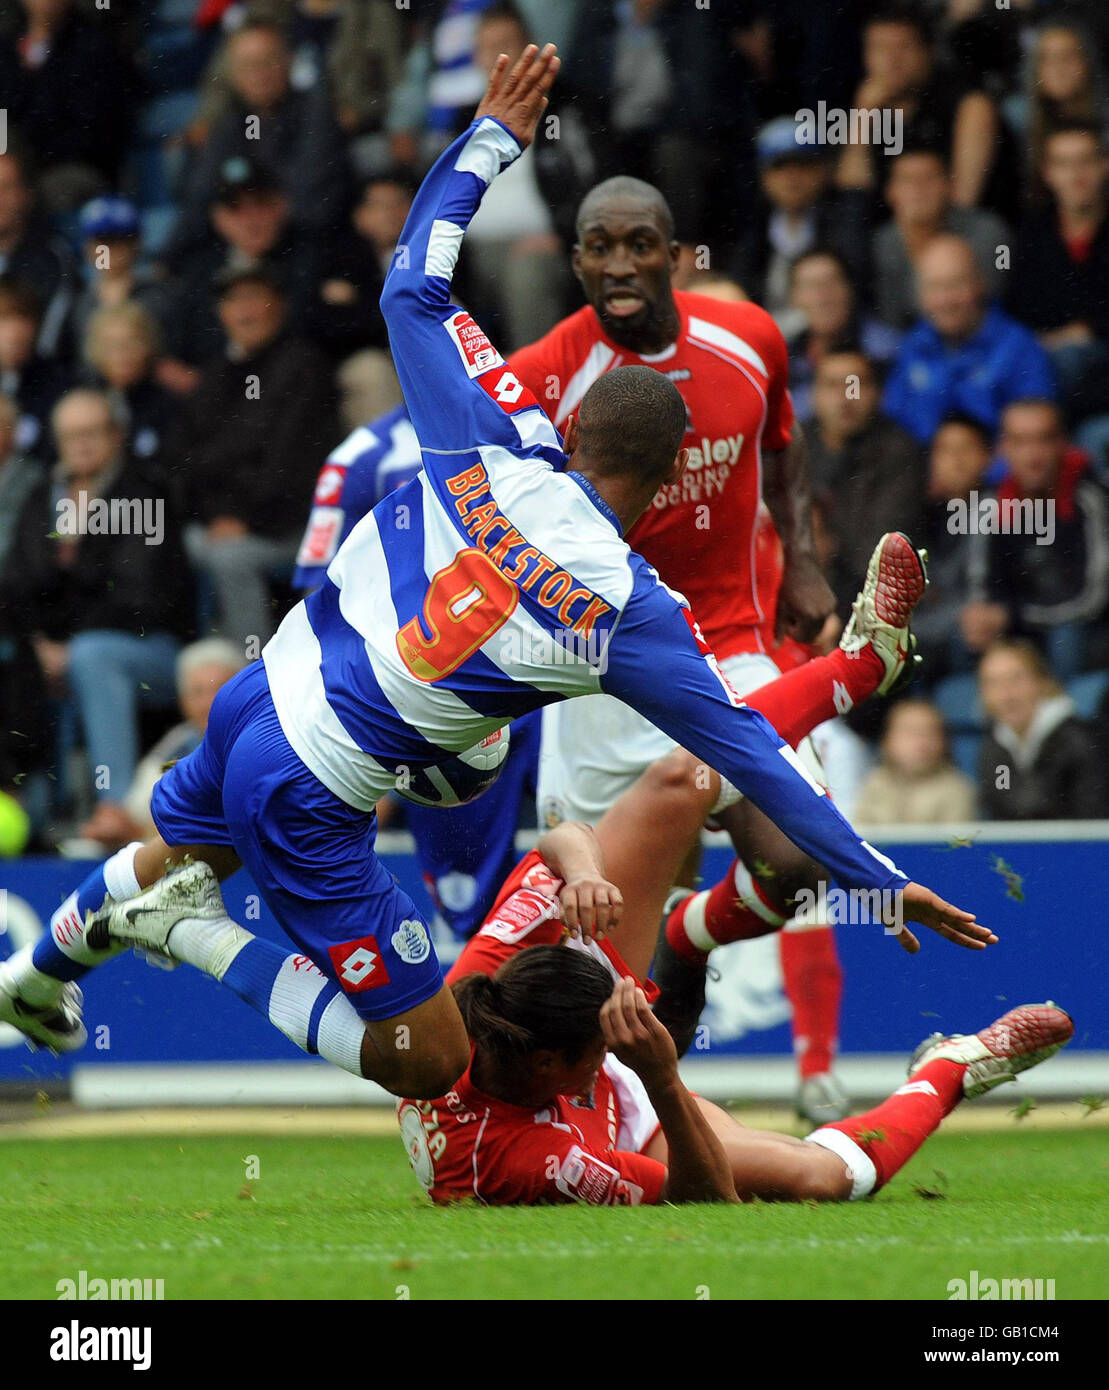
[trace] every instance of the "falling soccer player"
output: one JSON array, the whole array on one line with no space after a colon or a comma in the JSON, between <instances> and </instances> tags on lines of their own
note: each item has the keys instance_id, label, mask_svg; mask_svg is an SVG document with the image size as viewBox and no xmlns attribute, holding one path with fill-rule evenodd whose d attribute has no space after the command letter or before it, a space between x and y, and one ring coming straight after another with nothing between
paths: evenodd
<instances>
[{"instance_id":1,"label":"falling soccer player","mask_svg":"<svg viewBox=\"0 0 1109 1390\"><path fill-rule=\"evenodd\" d=\"M0 967L0 1015L40 1044L69 1052L84 1042L77 979L117 951L135 945L202 968L256 1008L299 1046L405 1097L439 1097L464 1072L471 1054L466 1026L442 974L423 918L374 854L374 804L401 779L464 769L471 750L521 714L559 699L606 691L631 704L760 807L847 889L893 895L899 920L919 921L974 950L997 940L974 916L940 900L859 838L763 717L743 704L722 676L685 604L622 539L663 483L679 479L686 465L684 404L671 382L646 366L608 373L590 389L561 437L469 316L450 303L450 282L465 230L490 182L530 143L559 64L554 49L531 46L512 68L499 60L473 124L439 159L419 190L382 295L395 361L425 464L420 477L382 500L342 546L321 588L290 612L258 661L220 690L201 746L162 777L151 802L159 837L110 858L59 910L43 940ZM244 864L299 954L254 937L227 917L216 880Z\"/></svg>"}]
</instances>

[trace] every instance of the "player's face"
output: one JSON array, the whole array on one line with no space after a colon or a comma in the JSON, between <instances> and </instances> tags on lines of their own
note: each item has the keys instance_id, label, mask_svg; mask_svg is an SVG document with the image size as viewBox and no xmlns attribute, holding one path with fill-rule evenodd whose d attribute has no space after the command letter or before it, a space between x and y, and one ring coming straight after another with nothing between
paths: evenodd
<instances>
[{"instance_id":1,"label":"player's face","mask_svg":"<svg viewBox=\"0 0 1109 1390\"><path fill-rule=\"evenodd\" d=\"M654 338L674 312L670 279L677 264L678 244L668 241L656 211L639 202L614 200L594 210L579 232L579 242L573 252L573 266L587 299L609 337L636 352L644 341Z\"/></svg>"},{"instance_id":2,"label":"player's face","mask_svg":"<svg viewBox=\"0 0 1109 1390\"><path fill-rule=\"evenodd\" d=\"M592 1091L606 1054L603 1038L598 1037L597 1041L575 1061L568 1060L564 1054L553 1052L545 1053L544 1082L550 1086L549 1094L551 1098L557 1095L575 1097L588 1094Z\"/></svg>"}]
</instances>

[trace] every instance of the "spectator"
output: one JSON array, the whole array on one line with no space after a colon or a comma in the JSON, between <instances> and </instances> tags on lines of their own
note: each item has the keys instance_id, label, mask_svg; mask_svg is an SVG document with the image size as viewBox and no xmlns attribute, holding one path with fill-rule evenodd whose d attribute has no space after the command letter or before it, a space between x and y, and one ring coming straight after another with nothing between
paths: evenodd
<instances>
[{"instance_id":1,"label":"spectator","mask_svg":"<svg viewBox=\"0 0 1109 1390\"><path fill-rule=\"evenodd\" d=\"M30 640L29 618L35 599L35 586L40 576L33 562L29 561L21 541L19 522L25 508L43 515L46 509L46 477L41 465L20 452L16 444L18 406L10 396L0 395L0 791L12 792L22 800L27 792L26 780L43 769L47 760L48 738L44 684Z\"/></svg>"},{"instance_id":2,"label":"spectator","mask_svg":"<svg viewBox=\"0 0 1109 1390\"><path fill-rule=\"evenodd\" d=\"M52 456L53 443L49 433L49 418L54 405L71 383L71 373L60 362L46 358L36 351L35 345L40 339L41 311L36 294L28 285L0 277L0 390L15 400L20 411L15 440L21 450L48 459Z\"/></svg>"},{"instance_id":3,"label":"spectator","mask_svg":"<svg viewBox=\"0 0 1109 1390\"><path fill-rule=\"evenodd\" d=\"M855 293L845 262L832 250L818 248L799 257L792 267L790 282L790 308L778 319L789 350L791 396L797 417L806 423L813 415L812 382L825 353L844 342L857 342L876 368L884 369L897 352L898 335L858 310Z\"/></svg>"},{"instance_id":4,"label":"spectator","mask_svg":"<svg viewBox=\"0 0 1109 1390\"><path fill-rule=\"evenodd\" d=\"M308 313L306 330L318 344L339 358L367 347L387 347L388 334L377 302L414 197L418 181L404 168L399 166L366 179L348 227L335 238L325 255L319 285Z\"/></svg>"},{"instance_id":5,"label":"spectator","mask_svg":"<svg viewBox=\"0 0 1109 1390\"><path fill-rule=\"evenodd\" d=\"M882 741L880 762L865 779L857 797L853 816L866 825L935 824L970 821L975 815L975 790L973 782L955 767L951 759L943 719L938 709L923 698L901 700L890 709Z\"/></svg>"},{"instance_id":6,"label":"spectator","mask_svg":"<svg viewBox=\"0 0 1109 1390\"><path fill-rule=\"evenodd\" d=\"M993 820L1076 819L1100 817L1105 811L1104 767L1097 755L1093 731L1075 717L1073 702L1064 694L1038 647L1025 639L999 639L988 648L978 669L981 701L993 725L982 744L979 757L979 796L983 817Z\"/></svg>"},{"instance_id":7,"label":"spectator","mask_svg":"<svg viewBox=\"0 0 1109 1390\"><path fill-rule=\"evenodd\" d=\"M973 248L990 299L1001 293L1002 277L998 265L998 251L1011 241L1003 220L985 209L952 206L950 174L942 151L926 149L907 150L893 160L884 195L893 217L874 234L873 251L876 314L883 322L900 331L909 328L921 312L914 291L914 275L921 254L935 237L946 231L967 240Z\"/></svg>"},{"instance_id":8,"label":"spectator","mask_svg":"<svg viewBox=\"0 0 1109 1390\"><path fill-rule=\"evenodd\" d=\"M264 165L289 198L292 227L314 235L326 231L337 222L346 190L346 164L340 133L333 117L324 83L303 92L294 90L290 81L291 56L281 27L264 21L249 20L226 40L226 58L230 97L226 111L214 121L188 175L176 241L178 248L190 246L204 237L210 205L227 160L237 155Z\"/></svg>"},{"instance_id":9,"label":"spectator","mask_svg":"<svg viewBox=\"0 0 1109 1390\"><path fill-rule=\"evenodd\" d=\"M831 167L826 146L798 142L798 124L790 117L781 117L764 126L757 136L756 149L763 200L754 215L745 221L746 230L735 255L734 273L749 295L775 316L789 305L792 273L800 257L826 246L839 253L849 266L851 277L857 281L866 273L866 242L858 234L857 220L847 214L843 197L831 189Z\"/></svg>"},{"instance_id":10,"label":"spectator","mask_svg":"<svg viewBox=\"0 0 1109 1390\"><path fill-rule=\"evenodd\" d=\"M928 553L928 588L913 617L913 627L926 658L929 679L971 670L978 654L997 633L988 612L981 612L985 537L968 534L953 523L953 514L959 505L975 512L992 455L991 433L971 416L952 414L942 422L931 443L926 500L920 538Z\"/></svg>"},{"instance_id":11,"label":"spectator","mask_svg":"<svg viewBox=\"0 0 1109 1390\"><path fill-rule=\"evenodd\" d=\"M969 414L993 430L998 426L1002 410L1009 401L1028 396L1055 398L1055 387L1050 362L1032 332L986 301L985 285L970 243L946 233L933 239L918 260L917 289L924 318L905 338L885 391L885 411L924 444L930 439L943 418L954 411Z\"/></svg>"},{"instance_id":12,"label":"spectator","mask_svg":"<svg viewBox=\"0 0 1109 1390\"><path fill-rule=\"evenodd\" d=\"M186 756L198 746L206 730L212 703L217 693L244 665L241 652L229 643L216 639L208 639L184 647L178 655L175 669L178 702L185 721L172 727L141 760L122 803L100 802L94 817L77 832L82 839L96 841L105 853L136 840L147 840L157 833L150 812L150 794L166 766Z\"/></svg>"},{"instance_id":13,"label":"spectator","mask_svg":"<svg viewBox=\"0 0 1109 1390\"><path fill-rule=\"evenodd\" d=\"M1062 398L1074 419L1109 410L1109 159L1100 126L1071 124L1046 133L1042 177L1051 197L1050 203L1036 210L1021 232L1014 259L1008 302L1009 311L1039 334L1041 343L1050 352Z\"/></svg>"},{"instance_id":14,"label":"spectator","mask_svg":"<svg viewBox=\"0 0 1109 1390\"><path fill-rule=\"evenodd\" d=\"M198 389L183 403L166 453L192 522L185 535L190 555L214 586L221 634L254 656L277 625L268 589L273 571L292 566L320 462L339 439L330 367L315 346L285 332L286 308L281 288L265 268L227 272L219 284L219 313L227 341L227 352L204 367Z\"/></svg>"},{"instance_id":15,"label":"spectator","mask_svg":"<svg viewBox=\"0 0 1109 1390\"><path fill-rule=\"evenodd\" d=\"M52 234L42 218L36 215L26 156L19 154L14 143L10 143L6 153L0 154L0 276L24 283L33 290L42 308L37 350L45 357L54 357L65 347L65 334L75 291L76 273L72 255L64 241Z\"/></svg>"},{"instance_id":16,"label":"spectator","mask_svg":"<svg viewBox=\"0 0 1109 1390\"><path fill-rule=\"evenodd\" d=\"M1047 189L1042 179L1047 137L1060 126L1095 123L1109 134L1109 85L1097 45L1082 27L1072 21L1047 20L1035 35L1027 60L1023 94L1006 104L1007 115L1022 135L1026 164L1025 170L1028 199L1033 204L1046 201Z\"/></svg>"},{"instance_id":17,"label":"spectator","mask_svg":"<svg viewBox=\"0 0 1109 1390\"><path fill-rule=\"evenodd\" d=\"M921 450L914 440L880 412L880 394L873 365L859 349L837 348L828 352L818 367L814 392L815 424L808 433L812 484L828 501L828 523L836 538L836 558L831 573L841 615L846 615L857 591L859 574L865 573L871 550L884 532L902 529L913 535L920 516L924 483L924 465Z\"/></svg>"},{"instance_id":18,"label":"spectator","mask_svg":"<svg viewBox=\"0 0 1109 1390\"><path fill-rule=\"evenodd\" d=\"M141 228L138 210L128 199L112 196L94 199L81 209L78 228L84 251L85 286L78 294L72 310L72 328L78 342L84 341L89 321L98 309L130 302L141 304L161 323L165 323L169 309L166 287L139 265Z\"/></svg>"},{"instance_id":19,"label":"spectator","mask_svg":"<svg viewBox=\"0 0 1109 1390\"><path fill-rule=\"evenodd\" d=\"M159 349L159 327L148 311L134 300L99 308L89 321L85 342L85 360L95 374L96 383L105 389L126 421L126 448L136 459L149 460L157 458L177 403L175 397L156 381L155 370Z\"/></svg>"},{"instance_id":20,"label":"spectator","mask_svg":"<svg viewBox=\"0 0 1109 1390\"><path fill-rule=\"evenodd\" d=\"M191 621L191 585L175 514L157 478L125 455L123 426L105 393L79 388L61 398L51 418L60 461L45 516L35 507L25 508L19 524L29 570L39 575L33 617L33 645L44 677L55 694L71 694L83 734L98 802L120 802L138 763L138 705L172 705L174 660Z\"/></svg>"},{"instance_id":21,"label":"spectator","mask_svg":"<svg viewBox=\"0 0 1109 1390\"><path fill-rule=\"evenodd\" d=\"M344 134L356 140L354 152L361 167L381 166L386 162L384 126L391 91L402 78L405 29L402 7L374 0L347 3L343 0L251 0L250 17L268 19L286 30L291 57L290 84L299 91L318 86L331 93L334 114ZM227 73L227 55L225 47L214 57L202 87L200 107L193 123L192 138L200 144L211 127L226 113L231 99Z\"/></svg>"},{"instance_id":22,"label":"spectator","mask_svg":"<svg viewBox=\"0 0 1109 1390\"><path fill-rule=\"evenodd\" d=\"M207 236L187 252L170 260L176 282L171 318L170 347L174 359L195 368L219 352L223 337L212 289L213 281L220 273L259 267L274 271L285 288L290 329L301 332L318 293L319 259L315 238L299 233L293 225L290 200L270 171L256 160L236 154L224 160L213 196ZM197 383L193 373L190 388Z\"/></svg>"},{"instance_id":23,"label":"spectator","mask_svg":"<svg viewBox=\"0 0 1109 1390\"><path fill-rule=\"evenodd\" d=\"M1109 495L1087 472L1088 457L1068 443L1058 408L1052 402L1032 399L1013 402L1006 408L998 446L1008 468L991 502L997 509L998 523L984 536L985 597L990 613L983 613L978 642L1009 631L1038 639L1046 648L1050 665L1063 680L1082 672L1097 650L1109 602ZM992 631L985 619L992 616Z\"/></svg>"},{"instance_id":24,"label":"spectator","mask_svg":"<svg viewBox=\"0 0 1109 1390\"><path fill-rule=\"evenodd\" d=\"M41 170L44 199L51 210L73 208L116 180L125 149L137 91L137 75L126 48L116 42L102 14L90 19L78 13L72 0L20 0L26 18L17 33L0 42L0 86L11 123L33 148Z\"/></svg>"},{"instance_id":25,"label":"spectator","mask_svg":"<svg viewBox=\"0 0 1109 1390\"><path fill-rule=\"evenodd\" d=\"M920 10L908 3L883 4L870 14L863 28L863 79L852 102L853 108L892 110L900 119L902 148L930 148L939 151L952 168L951 199L956 207L1002 206L1005 195L1005 161L1002 156L1002 128L994 103L985 92L970 88L956 73L944 69L937 61L928 24ZM856 143L845 147L836 175L840 188L868 190L879 195L889 164L876 144Z\"/></svg>"}]
</instances>

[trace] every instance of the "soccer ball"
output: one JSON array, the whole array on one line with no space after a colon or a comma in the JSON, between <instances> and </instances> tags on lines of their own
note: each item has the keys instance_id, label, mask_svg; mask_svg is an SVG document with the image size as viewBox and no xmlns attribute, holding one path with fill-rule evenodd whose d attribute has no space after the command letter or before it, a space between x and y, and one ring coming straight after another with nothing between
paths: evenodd
<instances>
[{"instance_id":1,"label":"soccer ball","mask_svg":"<svg viewBox=\"0 0 1109 1390\"><path fill-rule=\"evenodd\" d=\"M437 764L418 769L398 769L396 791L401 797L416 804L444 808L459 806L473 801L494 783L502 771L509 749L509 728L506 724L468 749Z\"/></svg>"}]
</instances>

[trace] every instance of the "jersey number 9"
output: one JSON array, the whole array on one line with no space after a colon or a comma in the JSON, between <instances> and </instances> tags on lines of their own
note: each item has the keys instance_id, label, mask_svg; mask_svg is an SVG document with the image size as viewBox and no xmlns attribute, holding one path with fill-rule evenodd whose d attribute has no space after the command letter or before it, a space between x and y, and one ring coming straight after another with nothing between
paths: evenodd
<instances>
[{"instance_id":1,"label":"jersey number 9","mask_svg":"<svg viewBox=\"0 0 1109 1390\"><path fill-rule=\"evenodd\" d=\"M397 633L397 649L407 670L420 681L431 684L450 675L507 622L518 602L518 591L483 552L469 547L431 578L421 616L408 621Z\"/></svg>"}]
</instances>

